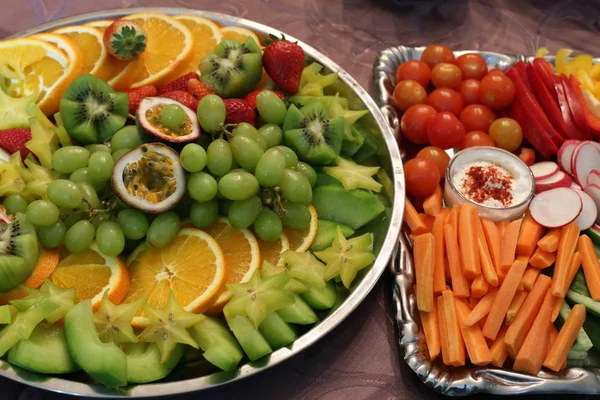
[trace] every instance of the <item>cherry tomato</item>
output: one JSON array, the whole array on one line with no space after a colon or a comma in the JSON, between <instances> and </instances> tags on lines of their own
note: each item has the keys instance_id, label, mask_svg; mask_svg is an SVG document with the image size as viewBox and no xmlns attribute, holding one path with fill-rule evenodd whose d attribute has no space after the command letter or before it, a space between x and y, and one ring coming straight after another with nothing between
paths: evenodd
<instances>
[{"instance_id":1,"label":"cherry tomato","mask_svg":"<svg viewBox=\"0 0 600 400\"><path fill-rule=\"evenodd\" d=\"M438 147L432 146L427 146L421 150L417 153L416 158L425 159L429 160L435 163L439 169L441 178L445 176L447 166L450 161L450 156L442 149Z\"/></svg>"},{"instance_id":2,"label":"cherry tomato","mask_svg":"<svg viewBox=\"0 0 600 400\"><path fill-rule=\"evenodd\" d=\"M431 78L431 70L429 66L424 62L419 60L410 60L403 63L398 67L396 75L396 82L402 82L400 81L411 79L416 81L420 84L426 89Z\"/></svg>"},{"instance_id":3,"label":"cherry tomato","mask_svg":"<svg viewBox=\"0 0 600 400\"><path fill-rule=\"evenodd\" d=\"M479 104L467 105L460 114L459 118L465 127L466 132L475 131L482 131L487 133L491 124L497 119L496 114L489 107Z\"/></svg>"},{"instance_id":4,"label":"cherry tomato","mask_svg":"<svg viewBox=\"0 0 600 400\"><path fill-rule=\"evenodd\" d=\"M393 94L393 98L396 105L401 111L405 111L413 105L425 103L427 98L427 91L417 81L411 80L403 80L398 83L395 88Z\"/></svg>"},{"instance_id":5,"label":"cherry tomato","mask_svg":"<svg viewBox=\"0 0 600 400\"><path fill-rule=\"evenodd\" d=\"M473 79L480 80L486 75L488 71L487 64L484 58L478 54L474 53L469 53L459 56L456 60L456 64L460 69L462 73L463 79Z\"/></svg>"},{"instance_id":6,"label":"cherry tomato","mask_svg":"<svg viewBox=\"0 0 600 400\"><path fill-rule=\"evenodd\" d=\"M436 88L450 88L454 89L458 87L463 77L460 69L456 65L448 63L438 63L432 70L431 80L433 84Z\"/></svg>"},{"instance_id":7,"label":"cherry tomato","mask_svg":"<svg viewBox=\"0 0 600 400\"><path fill-rule=\"evenodd\" d=\"M513 99L515 92L515 88L511 79L505 75L496 73L492 75L488 74L482 79L481 84L480 99L481 103L495 110L500 110L509 106Z\"/></svg>"},{"instance_id":8,"label":"cherry tomato","mask_svg":"<svg viewBox=\"0 0 600 400\"><path fill-rule=\"evenodd\" d=\"M440 178L440 173L436 164L430 160L415 158L410 160L404 165L404 169L406 185L406 190L409 195L419 198L423 198L432 194L439 184Z\"/></svg>"},{"instance_id":9,"label":"cherry tomato","mask_svg":"<svg viewBox=\"0 0 600 400\"><path fill-rule=\"evenodd\" d=\"M459 84L458 91L462 95L465 105L475 104L479 104L480 100L480 81L472 79L466 79Z\"/></svg>"},{"instance_id":10,"label":"cherry tomato","mask_svg":"<svg viewBox=\"0 0 600 400\"><path fill-rule=\"evenodd\" d=\"M429 121L433 116L437 115L437 111L431 106L422 104L412 106L406 110L401 119L401 123L400 124L403 135L411 142L417 144L428 144L429 140L427 136L427 125Z\"/></svg>"},{"instance_id":11,"label":"cherry tomato","mask_svg":"<svg viewBox=\"0 0 600 400\"><path fill-rule=\"evenodd\" d=\"M437 89L430 93L427 99L427 104L431 105L435 109L439 112L444 111L450 112L457 116L458 116L464 107L464 101L461 95L456 91L452 89L448 88L441 88Z\"/></svg>"},{"instance_id":12,"label":"cherry tomato","mask_svg":"<svg viewBox=\"0 0 600 400\"><path fill-rule=\"evenodd\" d=\"M471 147L482 146L488 146L495 147L496 145L495 141L489 135L484 132L480 131L472 131L467 133L466 133L459 147L460 150Z\"/></svg>"},{"instance_id":13,"label":"cherry tomato","mask_svg":"<svg viewBox=\"0 0 600 400\"><path fill-rule=\"evenodd\" d=\"M487 75L504 75L504 73L501 69L497 68L494 68L489 71Z\"/></svg>"},{"instance_id":14,"label":"cherry tomato","mask_svg":"<svg viewBox=\"0 0 600 400\"><path fill-rule=\"evenodd\" d=\"M522 130L518 122L510 118L500 118L493 122L489 129L489 134L494 141L496 142L497 146L508 151L514 152L520 147L523 138L522 134Z\"/></svg>"},{"instance_id":15,"label":"cherry tomato","mask_svg":"<svg viewBox=\"0 0 600 400\"><path fill-rule=\"evenodd\" d=\"M427 135L431 144L444 149L448 149L458 147L461 143L465 134L465 126L452 113L446 112L440 112L437 116L432 117L427 126Z\"/></svg>"},{"instance_id":16,"label":"cherry tomato","mask_svg":"<svg viewBox=\"0 0 600 400\"><path fill-rule=\"evenodd\" d=\"M423 52L421 56L421 61L424 61L431 68L440 63L455 63L455 58L454 54L450 48L446 46L437 44L434 44L427 47Z\"/></svg>"}]
</instances>

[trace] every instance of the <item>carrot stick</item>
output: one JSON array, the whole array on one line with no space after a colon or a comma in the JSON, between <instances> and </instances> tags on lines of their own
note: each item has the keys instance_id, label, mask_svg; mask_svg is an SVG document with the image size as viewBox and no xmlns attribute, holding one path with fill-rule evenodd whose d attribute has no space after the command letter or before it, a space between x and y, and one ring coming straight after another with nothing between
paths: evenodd
<instances>
[{"instance_id":1,"label":"carrot stick","mask_svg":"<svg viewBox=\"0 0 600 400\"><path fill-rule=\"evenodd\" d=\"M472 296L468 298L469 302L469 308L472 309L475 307L480 300L480 298L476 298Z\"/></svg>"},{"instance_id":2,"label":"carrot stick","mask_svg":"<svg viewBox=\"0 0 600 400\"><path fill-rule=\"evenodd\" d=\"M460 210L458 206L455 206L450 209L449 215L448 213L445 223L453 225L458 232L459 211Z\"/></svg>"},{"instance_id":3,"label":"carrot stick","mask_svg":"<svg viewBox=\"0 0 600 400\"><path fill-rule=\"evenodd\" d=\"M433 308L433 285L434 263L434 236L430 233L426 233L415 237L413 248L415 270L416 272L416 293L418 310L426 312L431 312Z\"/></svg>"},{"instance_id":4,"label":"carrot stick","mask_svg":"<svg viewBox=\"0 0 600 400\"><path fill-rule=\"evenodd\" d=\"M491 364L499 368L501 368L505 362L508 356L508 352L506 344L504 340L507 330L508 326L503 326L497 336L495 340L490 347L491 356L492 356Z\"/></svg>"},{"instance_id":5,"label":"carrot stick","mask_svg":"<svg viewBox=\"0 0 600 400\"><path fill-rule=\"evenodd\" d=\"M447 335L448 341L449 362L455 366L461 366L465 364L465 349L464 342L460 328L456 310L454 294L451 290L442 291L442 302L446 329L445 334ZM442 331L440 334L444 334Z\"/></svg>"},{"instance_id":6,"label":"carrot stick","mask_svg":"<svg viewBox=\"0 0 600 400\"><path fill-rule=\"evenodd\" d=\"M433 223L435 219L436 218L429 215L423 213L419 213L419 216L425 225L428 229L428 233L432 231Z\"/></svg>"},{"instance_id":7,"label":"carrot stick","mask_svg":"<svg viewBox=\"0 0 600 400\"><path fill-rule=\"evenodd\" d=\"M408 226L411 232L418 235L424 233L428 232L428 229L424 222L419 215L415 208L409 200L405 198L405 204L404 221Z\"/></svg>"},{"instance_id":8,"label":"carrot stick","mask_svg":"<svg viewBox=\"0 0 600 400\"><path fill-rule=\"evenodd\" d=\"M495 266L494 266L491 254L490 249L486 240L484 230L482 225L482 221L477 215L476 224L475 222L477 241L477 245L479 252L482 273L488 283L493 286L498 286L499 281Z\"/></svg>"},{"instance_id":9,"label":"carrot stick","mask_svg":"<svg viewBox=\"0 0 600 400\"><path fill-rule=\"evenodd\" d=\"M582 260L582 264L586 282L592 298L597 301L600 301L600 263L595 251L594 246L590 238L586 235L579 236L578 245L578 250Z\"/></svg>"},{"instance_id":10,"label":"carrot stick","mask_svg":"<svg viewBox=\"0 0 600 400\"><path fill-rule=\"evenodd\" d=\"M496 223L498 229L501 236L502 237L503 237L508 226L510 222L511 221L505 220L504 220Z\"/></svg>"},{"instance_id":11,"label":"carrot stick","mask_svg":"<svg viewBox=\"0 0 600 400\"><path fill-rule=\"evenodd\" d=\"M444 223L446 217L449 211L448 209L442 209L436 217L432 228L432 232L434 237L434 268L433 285L434 293L441 293L446 288L445 259Z\"/></svg>"},{"instance_id":12,"label":"carrot stick","mask_svg":"<svg viewBox=\"0 0 600 400\"><path fill-rule=\"evenodd\" d=\"M447 223L444 227L444 236L448 261L449 265L453 291L456 296L464 298L469 296L469 287L466 279L462 272L459 249L455 227Z\"/></svg>"},{"instance_id":13,"label":"carrot stick","mask_svg":"<svg viewBox=\"0 0 600 400\"><path fill-rule=\"evenodd\" d=\"M516 357L534 321L535 317L538 313L551 284L551 278L545 275L540 275L536 281L532 289L527 296L514 319L510 325L504 339L507 345L507 348L512 358Z\"/></svg>"},{"instance_id":14,"label":"carrot stick","mask_svg":"<svg viewBox=\"0 0 600 400\"><path fill-rule=\"evenodd\" d=\"M461 330L464 341L470 361L475 365L488 365L492 360L492 355L479 326L475 324L471 326L466 326L466 319L470 312L468 307L462 300L456 300L455 304Z\"/></svg>"},{"instance_id":15,"label":"carrot stick","mask_svg":"<svg viewBox=\"0 0 600 400\"><path fill-rule=\"evenodd\" d=\"M586 307L582 304L575 304L568 316L555 341L545 358L543 364L545 367L553 371L559 371L567 358L567 356L574 342L584 323L586 314Z\"/></svg>"},{"instance_id":16,"label":"carrot stick","mask_svg":"<svg viewBox=\"0 0 600 400\"><path fill-rule=\"evenodd\" d=\"M570 282L568 281L569 275L569 261L574 252L577 245L577 241L579 236L579 226L574 222L572 222L562 228L562 230L558 248L551 290L553 295L564 298L568 289Z\"/></svg>"},{"instance_id":17,"label":"carrot stick","mask_svg":"<svg viewBox=\"0 0 600 400\"><path fill-rule=\"evenodd\" d=\"M522 291L516 293L507 312L505 322L506 325L510 325L513 321L525 300L527 296L526 292Z\"/></svg>"},{"instance_id":18,"label":"carrot stick","mask_svg":"<svg viewBox=\"0 0 600 400\"><path fill-rule=\"evenodd\" d=\"M528 267L525 271L522 278L521 282L524 288L524 290L529 291L531 290L535 282L540 274L541 270L537 268L534 268Z\"/></svg>"},{"instance_id":19,"label":"carrot stick","mask_svg":"<svg viewBox=\"0 0 600 400\"><path fill-rule=\"evenodd\" d=\"M559 333L557 329L554 324L551 324L548 333L548 340L546 352L549 353L558 336Z\"/></svg>"},{"instance_id":20,"label":"carrot stick","mask_svg":"<svg viewBox=\"0 0 600 400\"><path fill-rule=\"evenodd\" d=\"M554 296L554 307L552 311L551 318L551 322L555 322L558 317L560 313L560 310L564 301L564 299L559 297Z\"/></svg>"},{"instance_id":21,"label":"carrot stick","mask_svg":"<svg viewBox=\"0 0 600 400\"><path fill-rule=\"evenodd\" d=\"M442 208L443 192L441 186L438 185L434 192L423 201L423 207L424 213L430 216L435 217L438 215Z\"/></svg>"},{"instance_id":22,"label":"carrot stick","mask_svg":"<svg viewBox=\"0 0 600 400\"><path fill-rule=\"evenodd\" d=\"M549 267L555 262L556 258L556 253L547 252L540 247L538 247L533 254L529 260L529 264L533 267L537 268L542 269Z\"/></svg>"},{"instance_id":23,"label":"carrot stick","mask_svg":"<svg viewBox=\"0 0 600 400\"><path fill-rule=\"evenodd\" d=\"M539 240L537 244L539 248L546 252L550 253L554 253L558 250L561 234L562 228L554 228L549 231Z\"/></svg>"},{"instance_id":24,"label":"carrot stick","mask_svg":"<svg viewBox=\"0 0 600 400\"><path fill-rule=\"evenodd\" d=\"M477 238L478 230L476 226L479 222L476 207L470 203L463 203L460 208L459 218L458 235L463 271L466 278L470 280L475 278L481 274L481 270L479 250L477 242Z\"/></svg>"},{"instance_id":25,"label":"carrot stick","mask_svg":"<svg viewBox=\"0 0 600 400\"><path fill-rule=\"evenodd\" d=\"M424 333L431 361L435 360L439 355L441 350L440 331L439 319L438 318L437 301L433 301L433 308L431 312L426 312L420 311L420 315Z\"/></svg>"},{"instance_id":26,"label":"carrot stick","mask_svg":"<svg viewBox=\"0 0 600 400\"><path fill-rule=\"evenodd\" d=\"M493 288L483 297L482 297L472 310L466 320L467 327L473 325L479 321L483 318L488 315L498 291L498 288Z\"/></svg>"},{"instance_id":27,"label":"carrot stick","mask_svg":"<svg viewBox=\"0 0 600 400\"><path fill-rule=\"evenodd\" d=\"M471 289L471 296L476 298L480 298L486 294L489 289L489 284L482 274L481 276L476 277L472 282Z\"/></svg>"},{"instance_id":28,"label":"carrot stick","mask_svg":"<svg viewBox=\"0 0 600 400\"><path fill-rule=\"evenodd\" d=\"M554 306L554 298L549 290L546 294L544 301L522 346L518 353L513 366L513 370L520 372L527 373L535 376L540 371L546 355L545 351L547 347L548 335L551 323L550 318L552 310Z\"/></svg>"},{"instance_id":29,"label":"carrot stick","mask_svg":"<svg viewBox=\"0 0 600 400\"><path fill-rule=\"evenodd\" d=\"M484 336L491 340L495 339L501 327L511 303L514 297L524 272L528 264L517 259L510 268L495 298L483 331Z\"/></svg>"},{"instance_id":30,"label":"carrot stick","mask_svg":"<svg viewBox=\"0 0 600 400\"><path fill-rule=\"evenodd\" d=\"M523 255L529 257L533 254L541 237L545 229L532 218L528 211L522 221L521 227L516 246L516 255Z\"/></svg>"},{"instance_id":31,"label":"carrot stick","mask_svg":"<svg viewBox=\"0 0 600 400\"><path fill-rule=\"evenodd\" d=\"M582 258L580 253L579 252L575 252L572 256L570 260L569 267L569 274L567 280L567 289L571 284L582 263Z\"/></svg>"},{"instance_id":32,"label":"carrot stick","mask_svg":"<svg viewBox=\"0 0 600 400\"><path fill-rule=\"evenodd\" d=\"M448 337L446 333L446 324L444 311L443 300L442 295L438 296L436 301L437 305L440 344L441 348L442 360L445 365L451 365L449 359L449 348Z\"/></svg>"},{"instance_id":33,"label":"carrot stick","mask_svg":"<svg viewBox=\"0 0 600 400\"><path fill-rule=\"evenodd\" d=\"M523 220L518 219L509 223L502 238L500 269L499 275L503 275L505 276L508 270L513 264L516 258L516 248L519 235L520 228Z\"/></svg>"},{"instance_id":34,"label":"carrot stick","mask_svg":"<svg viewBox=\"0 0 600 400\"><path fill-rule=\"evenodd\" d=\"M481 219L482 227L488 248L497 274L500 270L501 246L502 241L502 237L498 228L494 222L485 219Z\"/></svg>"}]
</instances>

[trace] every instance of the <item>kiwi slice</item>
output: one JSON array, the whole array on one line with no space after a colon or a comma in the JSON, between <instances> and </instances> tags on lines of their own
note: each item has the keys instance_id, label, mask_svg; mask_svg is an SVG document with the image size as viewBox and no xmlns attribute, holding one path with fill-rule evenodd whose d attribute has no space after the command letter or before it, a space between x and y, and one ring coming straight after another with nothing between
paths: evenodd
<instances>
[{"instance_id":1,"label":"kiwi slice","mask_svg":"<svg viewBox=\"0 0 600 400\"><path fill-rule=\"evenodd\" d=\"M12 289L25 280L32 272L36 264L39 253L39 249L37 239L33 225L27 221L25 215L18 213L10 224L0 223L0 292L4 292Z\"/></svg>"},{"instance_id":2,"label":"kiwi slice","mask_svg":"<svg viewBox=\"0 0 600 400\"><path fill-rule=\"evenodd\" d=\"M86 74L75 79L67 89L60 103L60 114L64 127L70 136L83 144L101 143L108 139L125 125L129 112L129 102L127 93L117 93L104 81L90 74Z\"/></svg>"},{"instance_id":3,"label":"kiwi slice","mask_svg":"<svg viewBox=\"0 0 600 400\"><path fill-rule=\"evenodd\" d=\"M340 153L345 129L343 117L331 118L321 101L310 104L299 109L293 104L288 109L283 125L284 137L284 141L287 146L292 148L298 155L300 159L313 165L322 164L320 165L331 164Z\"/></svg>"},{"instance_id":4,"label":"kiwi slice","mask_svg":"<svg viewBox=\"0 0 600 400\"><path fill-rule=\"evenodd\" d=\"M231 39L222 39L213 52L207 55L201 62L200 67L201 75L200 80L208 86L219 95L226 98L235 97L243 97L255 88L261 78L262 70L262 57L260 48L256 42L249 36L244 43Z\"/></svg>"}]
</instances>

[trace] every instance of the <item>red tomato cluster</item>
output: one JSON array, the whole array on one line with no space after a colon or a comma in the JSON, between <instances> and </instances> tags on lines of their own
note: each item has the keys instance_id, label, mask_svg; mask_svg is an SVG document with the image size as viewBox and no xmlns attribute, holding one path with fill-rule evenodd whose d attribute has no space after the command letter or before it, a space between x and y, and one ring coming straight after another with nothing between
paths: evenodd
<instances>
[{"instance_id":1,"label":"red tomato cluster","mask_svg":"<svg viewBox=\"0 0 600 400\"><path fill-rule=\"evenodd\" d=\"M444 149L457 148L461 149L474 146L496 146L514 152L520 147L522 140L521 128L517 122L508 118L498 118L496 112L506 109L513 100L515 88L511 79L498 69L489 71L485 59L478 54L472 53L464 54L456 58L451 49L442 45L430 45L423 52L420 60L411 60L400 64L396 74L396 86L393 93L395 105L402 111L401 128L404 136L413 143L425 145L429 144Z\"/></svg>"}]
</instances>

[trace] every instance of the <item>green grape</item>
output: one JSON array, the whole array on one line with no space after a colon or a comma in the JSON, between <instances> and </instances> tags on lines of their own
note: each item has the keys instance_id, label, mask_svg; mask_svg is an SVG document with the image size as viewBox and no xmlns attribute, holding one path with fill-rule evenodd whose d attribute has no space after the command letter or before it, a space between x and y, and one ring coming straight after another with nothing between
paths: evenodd
<instances>
[{"instance_id":1,"label":"green grape","mask_svg":"<svg viewBox=\"0 0 600 400\"><path fill-rule=\"evenodd\" d=\"M176 104L168 104L161 109L158 116L158 122L165 127L173 131L179 131L182 127L186 120L186 114L183 108Z\"/></svg>"},{"instance_id":2,"label":"green grape","mask_svg":"<svg viewBox=\"0 0 600 400\"><path fill-rule=\"evenodd\" d=\"M111 256L116 256L123 252L125 245L125 238L122 230L118 223L111 221L105 221L98 226L96 232L96 242L101 252L106 255Z\"/></svg>"},{"instance_id":3,"label":"green grape","mask_svg":"<svg viewBox=\"0 0 600 400\"><path fill-rule=\"evenodd\" d=\"M195 226L202 229L210 227L214 223L218 216L219 212L219 203L216 198L206 202L193 202L190 209L189 216L192 223Z\"/></svg>"},{"instance_id":4,"label":"green grape","mask_svg":"<svg viewBox=\"0 0 600 400\"><path fill-rule=\"evenodd\" d=\"M180 228L180 217L174 212L170 211L159 215L151 222L146 235L146 239L150 245L156 248L160 248L165 246L173 240Z\"/></svg>"},{"instance_id":5,"label":"green grape","mask_svg":"<svg viewBox=\"0 0 600 400\"><path fill-rule=\"evenodd\" d=\"M206 151L199 144L191 143L184 146L180 154L180 161L182 166L186 171L191 172L198 172L202 170L206 165L207 157Z\"/></svg>"},{"instance_id":6,"label":"green grape","mask_svg":"<svg viewBox=\"0 0 600 400\"><path fill-rule=\"evenodd\" d=\"M101 203L99 199L96 191L90 183L84 182L79 182L77 184L83 193L83 203L80 208L87 210L88 209L95 209L100 207Z\"/></svg>"},{"instance_id":7,"label":"green grape","mask_svg":"<svg viewBox=\"0 0 600 400\"><path fill-rule=\"evenodd\" d=\"M307 178L312 188L313 187L314 187L317 181L317 176L316 172L309 164L302 162L298 162L298 163L294 168L295 171L299 172Z\"/></svg>"},{"instance_id":8,"label":"green grape","mask_svg":"<svg viewBox=\"0 0 600 400\"><path fill-rule=\"evenodd\" d=\"M138 240L145 237L149 227L148 217L140 210L130 208L128 209L121 210L117 216L117 222L120 226L125 237L132 240Z\"/></svg>"},{"instance_id":9,"label":"green grape","mask_svg":"<svg viewBox=\"0 0 600 400\"><path fill-rule=\"evenodd\" d=\"M57 149L52 156L52 169L62 174L69 174L79 169L87 166L90 156L90 151L85 148L78 146L67 146Z\"/></svg>"},{"instance_id":10,"label":"green grape","mask_svg":"<svg viewBox=\"0 0 600 400\"><path fill-rule=\"evenodd\" d=\"M257 129L252 125L246 122L243 122L238 124L232 131L232 136L245 136L252 139L256 140L264 151L267 149L267 143L263 137L259 133Z\"/></svg>"},{"instance_id":11,"label":"green grape","mask_svg":"<svg viewBox=\"0 0 600 400\"><path fill-rule=\"evenodd\" d=\"M211 133L217 133L222 127L226 118L226 109L223 101L218 95L210 94L203 97L199 102L197 112L198 120L201 127L204 131Z\"/></svg>"},{"instance_id":12,"label":"green grape","mask_svg":"<svg viewBox=\"0 0 600 400\"><path fill-rule=\"evenodd\" d=\"M63 220L67 229L68 229L76 223L82 220L85 217L81 214L75 213L74 214L70 214L66 216Z\"/></svg>"},{"instance_id":13,"label":"green grape","mask_svg":"<svg viewBox=\"0 0 600 400\"><path fill-rule=\"evenodd\" d=\"M244 171L233 171L222 177L218 184L218 191L226 198L232 200L243 200L255 195L258 191L259 187L258 181L254 175Z\"/></svg>"},{"instance_id":14,"label":"green grape","mask_svg":"<svg viewBox=\"0 0 600 400\"><path fill-rule=\"evenodd\" d=\"M91 153L102 151L100 152L106 152L111 153L111 147L110 149L107 145L101 144L91 144L84 147Z\"/></svg>"},{"instance_id":15,"label":"green grape","mask_svg":"<svg viewBox=\"0 0 600 400\"><path fill-rule=\"evenodd\" d=\"M283 151L286 157L286 167L288 168L292 168L296 166L298 162L298 158L296 154L291 148L284 146L274 146L277 148Z\"/></svg>"},{"instance_id":16,"label":"green grape","mask_svg":"<svg viewBox=\"0 0 600 400\"><path fill-rule=\"evenodd\" d=\"M4 199L3 204L6 210L9 214L14 215L17 213L25 213L27 208L28 204L27 200L22 196L18 194L11 194Z\"/></svg>"},{"instance_id":17,"label":"green grape","mask_svg":"<svg viewBox=\"0 0 600 400\"><path fill-rule=\"evenodd\" d=\"M89 161L88 166L92 179L104 182L109 180L112 173L112 169L114 165L114 161L112 157L109 153L101 152L96 152L91 155Z\"/></svg>"},{"instance_id":18,"label":"green grape","mask_svg":"<svg viewBox=\"0 0 600 400\"><path fill-rule=\"evenodd\" d=\"M128 209L132 207L121 199L122 198L116 197L116 202L117 206L121 209Z\"/></svg>"},{"instance_id":19,"label":"green grape","mask_svg":"<svg viewBox=\"0 0 600 400\"><path fill-rule=\"evenodd\" d=\"M26 210L26 216L29 221L35 225L40 226L45 226L50 225L56 222L59 218L60 213L58 207L50 201L40 200L36 200L29 204Z\"/></svg>"},{"instance_id":20,"label":"green grape","mask_svg":"<svg viewBox=\"0 0 600 400\"><path fill-rule=\"evenodd\" d=\"M223 176L229 172L232 168L233 158L231 148L228 142L223 139L216 139L208 146L207 153L207 166L209 171L216 176ZM203 99L207 97L206 95Z\"/></svg>"},{"instance_id":21,"label":"green grape","mask_svg":"<svg viewBox=\"0 0 600 400\"><path fill-rule=\"evenodd\" d=\"M286 161L284 153L280 149L272 148L267 150L260 159L256 167L255 175L260 185L264 187L272 187L278 184L282 178Z\"/></svg>"},{"instance_id":22,"label":"green grape","mask_svg":"<svg viewBox=\"0 0 600 400\"><path fill-rule=\"evenodd\" d=\"M205 202L211 200L216 196L218 189L217 181L210 174L203 172L196 172L191 174L188 179L187 187L189 195L192 199L201 202Z\"/></svg>"},{"instance_id":23,"label":"green grape","mask_svg":"<svg viewBox=\"0 0 600 400\"><path fill-rule=\"evenodd\" d=\"M57 206L56 207L69 209L76 208L80 206L84 197L84 192L77 183L64 179L58 179L50 183L46 190L46 194L49 200Z\"/></svg>"},{"instance_id":24,"label":"green grape","mask_svg":"<svg viewBox=\"0 0 600 400\"><path fill-rule=\"evenodd\" d=\"M37 230L37 236L39 241L44 248L51 249L58 247L64 240L67 229L66 225L63 221L59 220L53 224L45 226L39 227Z\"/></svg>"},{"instance_id":25,"label":"green grape","mask_svg":"<svg viewBox=\"0 0 600 400\"><path fill-rule=\"evenodd\" d=\"M124 127L115 133L112 137L110 142L111 144L111 151L114 153L120 150L130 150L139 146L143 143L143 141L139 134L137 127L134 125L130 125Z\"/></svg>"},{"instance_id":26,"label":"green grape","mask_svg":"<svg viewBox=\"0 0 600 400\"><path fill-rule=\"evenodd\" d=\"M282 223L280 219L275 212L270 209L265 207L262 210L253 225L254 231L261 240L268 241L272 241L278 239L281 235L283 231Z\"/></svg>"},{"instance_id":27,"label":"green grape","mask_svg":"<svg viewBox=\"0 0 600 400\"><path fill-rule=\"evenodd\" d=\"M90 184L94 189L98 192L104 189L106 185L106 181L100 181L93 179L89 169L90 168L87 167L78 169L71 174L69 178L70 181L78 183L83 182Z\"/></svg>"},{"instance_id":28,"label":"green grape","mask_svg":"<svg viewBox=\"0 0 600 400\"><path fill-rule=\"evenodd\" d=\"M243 168L249 171L254 171L259 160L265 152L257 141L245 136L233 136L229 141L233 155L233 157L238 164Z\"/></svg>"},{"instance_id":29,"label":"green grape","mask_svg":"<svg viewBox=\"0 0 600 400\"><path fill-rule=\"evenodd\" d=\"M283 134L280 126L273 124L265 124L259 128L258 132L260 136L264 139L267 145L267 148L271 148L276 146L281 143Z\"/></svg>"},{"instance_id":30,"label":"green grape","mask_svg":"<svg viewBox=\"0 0 600 400\"><path fill-rule=\"evenodd\" d=\"M285 211L280 214L281 221L284 227L292 229L303 229L307 228L310 224L311 220L311 215L310 211L306 205L302 204L289 202L286 202L282 205Z\"/></svg>"},{"instance_id":31,"label":"green grape","mask_svg":"<svg viewBox=\"0 0 600 400\"><path fill-rule=\"evenodd\" d=\"M259 215L263 207L262 204L262 200L257 196L253 196L244 200L234 201L229 210L228 215L229 221L233 227L240 229L246 228L252 225Z\"/></svg>"},{"instance_id":32,"label":"green grape","mask_svg":"<svg viewBox=\"0 0 600 400\"><path fill-rule=\"evenodd\" d=\"M312 189L309 181L302 173L289 169L284 169L282 178L278 185L285 199L289 201L309 205L312 201Z\"/></svg>"},{"instance_id":33,"label":"green grape","mask_svg":"<svg viewBox=\"0 0 600 400\"><path fill-rule=\"evenodd\" d=\"M114 163L116 163L119 159L130 151L132 150L130 149L119 149L121 150L114 151L112 154L112 158Z\"/></svg>"},{"instance_id":34,"label":"green grape","mask_svg":"<svg viewBox=\"0 0 600 400\"><path fill-rule=\"evenodd\" d=\"M65 246L70 252L77 253L82 252L89 248L93 242L95 234L95 227L89 220L80 220L71 226L66 232L64 240Z\"/></svg>"},{"instance_id":35,"label":"green grape","mask_svg":"<svg viewBox=\"0 0 600 400\"><path fill-rule=\"evenodd\" d=\"M227 216L232 205L234 201L224 198L218 201L219 210L219 214L225 216Z\"/></svg>"},{"instance_id":36,"label":"green grape","mask_svg":"<svg viewBox=\"0 0 600 400\"><path fill-rule=\"evenodd\" d=\"M273 92L269 90L263 90L256 96L256 103L259 114L266 122L278 125L282 124L285 118L287 110L286 106L282 99Z\"/></svg>"},{"instance_id":37,"label":"green grape","mask_svg":"<svg viewBox=\"0 0 600 400\"><path fill-rule=\"evenodd\" d=\"M99 213L94 216L91 220L92 223L96 229L103 223L108 221L112 221L113 219L112 215L110 213L104 212L103 213Z\"/></svg>"}]
</instances>

